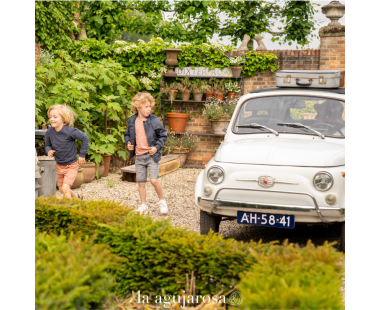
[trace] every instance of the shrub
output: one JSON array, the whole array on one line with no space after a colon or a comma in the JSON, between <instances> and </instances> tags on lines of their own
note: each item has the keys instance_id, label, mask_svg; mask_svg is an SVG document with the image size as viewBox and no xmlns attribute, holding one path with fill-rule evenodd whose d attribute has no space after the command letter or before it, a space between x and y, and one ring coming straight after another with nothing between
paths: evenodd
<instances>
[{"instance_id":1,"label":"shrub","mask_svg":"<svg viewBox=\"0 0 380 310\"><path fill-rule=\"evenodd\" d=\"M209 98L205 104L204 102L204 108L202 113L206 120L210 121L213 120L219 120L223 118L228 121L230 120L233 114L236 107L237 101L238 103L239 98L237 97L230 99L231 98L227 98L224 100L219 100L214 97Z\"/></svg>"},{"instance_id":2,"label":"shrub","mask_svg":"<svg viewBox=\"0 0 380 310\"><path fill-rule=\"evenodd\" d=\"M105 201L86 201L40 197L36 199L36 226L45 231L63 233L68 235L72 232L88 235L96 234L95 242L109 245L109 250L122 259L123 267L113 271L117 283L114 289L118 296L124 297L134 291L139 291L143 294L163 295L168 294L182 295L180 290L185 288L186 275L194 271L197 293L204 296L210 293L215 294L221 291L225 293L237 284L243 295L244 309L293 308L324 308L339 307L341 266L337 263L343 258L329 243L319 248L310 243L304 248L286 244L279 246L272 243L266 244L251 242L245 243L230 239L224 240L221 235L216 234L200 235L193 231L172 226L169 219L159 221L133 212L127 207L115 202Z\"/></svg>"},{"instance_id":3,"label":"shrub","mask_svg":"<svg viewBox=\"0 0 380 310\"><path fill-rule=\"evenodd\" d=\"M340 279L343 274L342 254L333 249L332 244L325 243L323 246L316 247L309 241L305 247L301 248L297 245L289 244L286 242L281 246L273 246L266 249L265 253L260 253L252 251L256 258L258 263L251 266L250 270L241 274L241 281L238 287L243 296L243 303L240 307L244 309L342 309L342 297L340 291L341 283Z\"/></svg>"},{"instance_id":4,"label":"shrub","mask_svg":"<svg viewBox=\"0 0 380 310\"><path fill-rule=\"evenodd\" d=\"M36 230L35 247L35 303L36 309L100 309L105 301L111 297L111 290L115 283L114 277L107 271L122 267L118 265L119 259L108 250L105 245L95 245L92 238L87 238L83 241L79 240L72 235L68 238L64 236L47 235Z\"/></svg>"},{"instance_id":5,"label":"shrub","mask_svg":"<svg viewBox=\"0 0 380 310\"><path fill-rule=\"evenodd\" d=\"M104 223L123 222L124 218L132 209L119 203L107 200L102 200L82 201L78 198L71 199L65 198L60 199L54 195L50 197L40 197L35 200L35 226L40 230L55 234L63 234L67 236L72 232L77 233L81 232L87 235L92 235L95 231L98 223Z\"/></svg>"}]
</instances>

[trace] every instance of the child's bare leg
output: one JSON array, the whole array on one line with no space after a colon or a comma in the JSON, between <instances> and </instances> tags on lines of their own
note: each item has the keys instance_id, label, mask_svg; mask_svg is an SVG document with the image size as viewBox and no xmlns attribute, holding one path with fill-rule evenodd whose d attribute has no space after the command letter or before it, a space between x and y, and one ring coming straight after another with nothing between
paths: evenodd
<instances>
[{"instance_id":1,"label":"child's bare leg","mask_svg":"<svg viewBox=\"0 0 380 310\"><path fill-rule=\"evenodd\" d=\"M142 204L146 205L146 182L140 182L139 184L138 182L138 187L140 198Z\"/></svg>"},{"instance_id":2,"label":"child's bare leg","mask_svg":"<svg viewBox=\"0 0 380 310\"><path fill-rule=\"evenodd\" d=\"M164 199L163 194L162 188L158 180L159 179L150 179L151 184L152 184L155 189L156 192L159 197L159 200L163 200Z\"/></svg>"},{"instance_id":3,"label":"child's bare leg","mask_svg":"<svg viewBox=\"0 0 380 310\"><path fill-rule=\"evenodd\" d=\"M71 189L70 190L71 186L67 184L63 184L60 188L59 186L59 190L64 196L69 198L74 197L78 197Z\"/></svg>"}]
</instances>

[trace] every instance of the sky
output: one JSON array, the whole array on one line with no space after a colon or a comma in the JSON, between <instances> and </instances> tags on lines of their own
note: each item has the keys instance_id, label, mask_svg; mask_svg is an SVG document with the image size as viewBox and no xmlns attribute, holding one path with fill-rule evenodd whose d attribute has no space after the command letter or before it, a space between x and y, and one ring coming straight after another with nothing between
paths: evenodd
<instances>
[{"instance_id":1,"label":"sky","mask_svg":"<svg viewBox=\"0 0 380 310\"><path fill-rule=\"evenodd\" d=\"M312 2L321 5L315 10L317 11L314 16L314 20L319 21L320 24L313 33L314 34L318 35L319 28L327 25L330 21L321 11L321 7L330 3L332 1L312 1ZM281 45L277 42L271 42L272 35L267 33L263 35L263 41L265 45L268 50L296 49L297 44L295 42L291 45L285 44L287 45ZM226 37L222 37L222 41L218 41L220 37L218 35L214 35L211 41L217 41L225 45L232 45L230 38ZM312 49L318 49L319 47L320 41L319 37L313 37L311 42L308 47ZM281 22L275 22L274 29L272 30L276 31L277 27L281 26ZM343 25L345 25L345 14L339 21ZM257 44L254 40L254 48L257 48ZM170 17L170 13L166 13L166 17ZM340 1L340 3L345 5L345 1ZM241 41L238 41L237 47L240 45ZM301 46L298 47L301 48Z\"/></svg>"}]
</instances>

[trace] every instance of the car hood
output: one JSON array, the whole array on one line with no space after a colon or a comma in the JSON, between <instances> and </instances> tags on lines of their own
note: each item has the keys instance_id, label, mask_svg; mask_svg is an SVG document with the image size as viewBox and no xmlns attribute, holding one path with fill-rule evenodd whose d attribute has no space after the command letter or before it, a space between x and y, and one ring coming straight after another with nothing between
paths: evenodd
<instances>
[{"instance_id":1,"label":"car hood","mask_svg":"<svg viewBox=\"0 0 380 310\"><path fill-rule=\"evenodd\" d=\"M216 154L214 159L218 162L225 162L243 164L273 165L296 166L321 167L329 167L345 165L345 149L344 145L320 139L306 140L302 139L282 138L281 136L271 139L253 138L247 139L243 139L232 142L223 141Z\"/></svg>"}]
</instances>

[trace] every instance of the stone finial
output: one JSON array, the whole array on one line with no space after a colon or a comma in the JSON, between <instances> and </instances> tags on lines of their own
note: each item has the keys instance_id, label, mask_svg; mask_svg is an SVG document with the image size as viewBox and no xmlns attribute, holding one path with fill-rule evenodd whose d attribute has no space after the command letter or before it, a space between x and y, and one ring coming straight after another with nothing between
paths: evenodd
<instances>
[{"instance_id":1,"label":"stone finial","mask_svg":"<svg viewBox=\"0 0 380 310\"><path fill-rule=\"evenodd\" d=\"M266 51L267 49L264 44L262 40L262 36L259 34L258 33L255 37L255 39L257 42L258 44L258 48L257 46L256 51Z\"/></svg>"},{"instance_id":2,"label":"stone finial","mask_svg":"<svg viewBox=\"0 0 380 310\"><path fill-rule=\"evenodd\" d=\"M326 26L332 27L336 27L343 26L338 21L345 13L345 5L342 4L338 1L331 1L329 4L322 7L322 13L326 15L326 17L330 19L332 21Z\"/></svg>"},{"instance_id":3,"label":"stone finial","mask_svg":"<svg viewBox=\"0 0 380 310\"><path fill-rule=\"evenodd\" d=\"M245 33L243 40L241 44L238 48L237 50L240 51L247 51L249 50L247 44L248 46L249 39L250 41L250 36L246 34Z\"/></svg>"}]
</instances>

